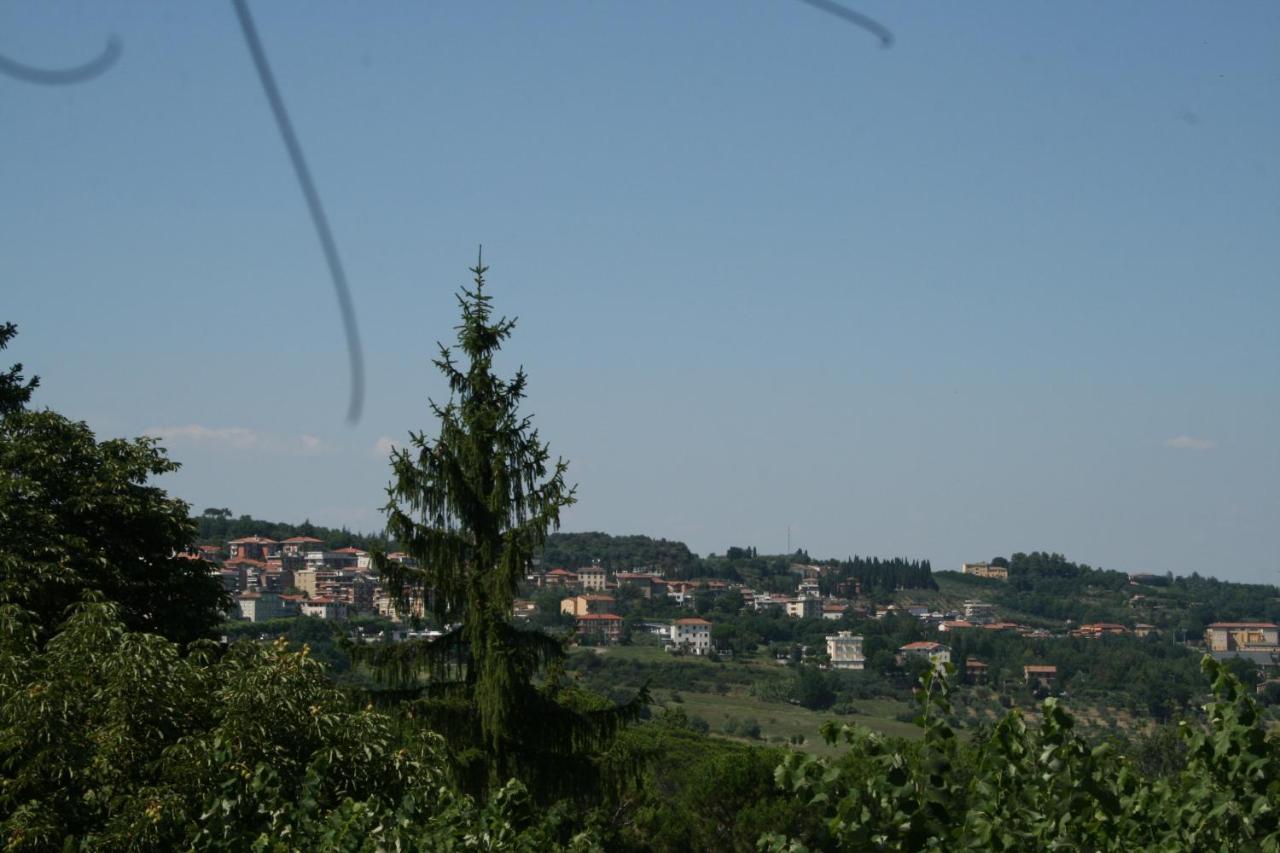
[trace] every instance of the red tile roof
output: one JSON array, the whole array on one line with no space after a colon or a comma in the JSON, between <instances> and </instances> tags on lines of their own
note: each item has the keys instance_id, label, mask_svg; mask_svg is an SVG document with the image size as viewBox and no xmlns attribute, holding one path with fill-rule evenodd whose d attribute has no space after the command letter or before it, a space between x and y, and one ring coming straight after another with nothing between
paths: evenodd
<instances>
[{"instance_id":1,"label":"red tile roof","mask_svg":"<svg viewBox=\"0 0 1280 853\"><path fill-rule=\"evenodd\" d=\"M612 621L621 621L623 617L616 614L585 614L575 617L579 621L588 620L597 621L601 620Z\"/></svg>"},{"instance_id":2,"label":"red tile roof","mask_svg":"<svg viewBox=\"0 0 1280 853\"><path fill-rule=\"evenodd\" d=\"M712 625L711 621L696 617L686 617L675 620L675 624L684 625Z\"/></svg>"},{"instance_id":3,"label":"red tile roof","mask_svg":"<svg viewBox=\"0 0 1280 853\"><path fill-rule=\"evenodd\" d=\"M276 540L256 535L233 540L230 540L228 544L280 544Z\"/></svg>"},{"instance_id":4,"label":"red tile roof","mask_svg":"<svg viewBox=\"0 0 1280 853\"><path fill-rule=\"evenodd\" d=\"M321 543L324 541L316 537L302 536L295 536L282 541L282 543L305 543L309 542L314 543Z\"/></svg>"},{"instance_id":5,"label":"red tile roof","mask_svg":"<svg viewBox=\"0 0 1280 853\"><path fill-rule=\"evenodd\" d=\"M900 650L922 650L927 649L931 650L936 649L947 648L941 644L929 641L916 641L900 647Z\"/></svg>"},{"instance_id":6,"label":"red tile roof","mask_svg":"<svg viewBox=\"0 0 1280 853\"><path fill-rule=\"evenodd\" d=\"M1276 629L1280 628L1275 623L1261 622L1219 622L1210 624L1207 628L1253 628Z\"/></svg>"}]
</instances>

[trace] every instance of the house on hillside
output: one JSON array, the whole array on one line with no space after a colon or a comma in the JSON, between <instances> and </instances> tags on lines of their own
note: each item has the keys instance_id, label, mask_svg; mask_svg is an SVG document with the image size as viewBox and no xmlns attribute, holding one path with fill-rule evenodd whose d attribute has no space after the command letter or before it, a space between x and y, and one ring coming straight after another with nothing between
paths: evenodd
<instances>
[{"instance_id":1,"label":"house on hillside","mask_svg":"<svg viewBox=\"0 0 1280 853\"><path fill-rule=\"evenodd\" d=\"M560 602L561 613L576 616L595 614L613 613L616 603L614 597L606 594L592 593L565 598Z\"/></svg>"},{"instance_id":2,"label":"house on hillside","mask_svg":"<svg viewBox=\"0 0 1280 853\"><path fill-rule=\"evenodd\" d=\"M598 644L608 645L617 644L621 639L622 624L623 620L621 616L610 613L596 613L590 614L578 615L575 621L578 635L581 639Z\"/></svg>"},{"instance_id":3,"label":"house on hillside","mask_svg":"<svg viewBox=\"0 0 1280 853\"><path fill-rule=\"evenodd\" d=\"M1050 688L1055 684L1057 677L1057 668L1053 665L1030 664L1024 666L1024 681L1028 686Z\"/></svg>"},{"instance_id":4,"label":"house on hillside","mask_svg":"<svg viewBox=\"0 0 1280 853\"><path fill-rule=\"evenodd\" d=\"M997 566L984 562L977 563L962 563L962 573L968 575L977 577L1004 581L1008 581L1008 569L1001 566Z\"/></svg>"},{"instance_id":5,"label":"house on hillside","mask_svg":"<svg viewBox=\"0 0 1280 853\"><path fill-rule=\"evenodd\" d=\"M822 605L822 618L825 620L837 621L844 617L849 607L848 603L830 602L824 602Z\"/></svg>"},{"instance_id":6,"label":"house on hillside","mask_svg":"<svg viewBox=\"0 0 1280 853\"><path fill-rule=\"evenodd\" d=\"M822 600L816 596L805 594L801 594L785 604L787 615L794 618L802 618L807 619L823 617Z\"/></svg>"},{"instance_id":7,"label":"house on hillside","mask_svg":"<svg viewBox=\"0 0 1280 853\"><path fill-rule=\"evenodd\" d=\"M1100 622L1081 625L1071 632L1071 636L1095 639L1105 636L1120 636L1130 633L1125 626L1115 623Z\"/></svg>"},{"instance_id":8,"label":"house on hillside","mask_svg":"<svg viewBox=\"0 0 1280 853\"><path fill-rule=\"evenodd\" d=\"M964 678L967 683L972 684L985 684L988 678L990 667L988 664L976 658L967 658L965 662Z\"/></svg>"},{"instance_id":9,"label":"house on hillside","mask_svg":"<svg viewBox=\"0 0 1280 853\"><path fill-rule=\"evenodd\" d=\"M661 579L655 574L647 572L617 572L615 578L619 589L635 589L646 599L652 598Z\"/></svg>"},{"instance_id":10,"label":"house on hillside","mask_svg":"<svg viewBox=\"0 0 1280 853\"><path fill-rule=\"evenodd\" d=\"M606 589L607 573L603 567L598 566L580 567L577 573L579 586L583 592L602 592Z\"/></svg>"},{"instance_id":11,"label":"house on hillside","mask_svg":"<svg viewBox=\"0 0 1280 853\"><path fill-rule=\"evenodd\" d=\"M1280 626L1269 622L1220 622L1209 625L1205 632L1205 641L1211 655L1220 660L1232 657L1245 658L1262 667L1280 667Z\"/></svg>"},{"instance_id":12,"label":"house on hillside","mask_svg":"<svg viewBox=\"0 0 1280 853\"><path fill-rule=\"evenodd\" d=\"M964 620L975 624L985 624L996 621L995 605L980 601L971 600L964 602L963 609Z\"/></svg>"},{"instance_id":13,"label":"house on hillside","mask_svg":"<svg viewBox=\"0 0 1280 853\"><path fill-rule=\"evenodd\" d=\"M279 543L275 540L266 537L256 536L245 537L228 542L229 560L246 559L265 562L268 557L275 556L279 553Z\"/></svg>"},{"instance_id":14,"label":"house on hillside","mask_svg":"<svg viewBox=\"0 0 1280 853\"><path fill-rule=\"evenodd\" d=\"M830 659L832 669L845 670L855 670L859 671L865 669L865 658L863 650L863 644L864 638L849 631L838 631L836 635L829 635L825 637L828 655Z\"/></svg>"},{"instance_id":15,"label":"house on hillside","mask_svg":"<svg viewBox=\"0 0 1280 853\"><path fill-rule=\"evenodd\" d=\"M250 622L261 622L299 615L299 608L296 600L286 598L275 592L252 592L239 595L236 599L240 617Z\"/></svg>"},{"instance_id":16,"label":"house on hillside","mask_svg":"<svg viewBox=\"0 0 1280 853\"><path fill-rule=\"evenodd\" d=\"M300 607L301 615L332 621L345 621L348 617L348 607L346 603L325 597L302 600Z\"/></svg>"},{"instance_id":17,"label":"house on hillside","mask_svg":"<svg viewBox=\"0 0 1280 853\"><path fill-rule=\"evenodd\" d=\"M576 588L578 583L578 577L576 573L560 568L554 568L542 574L539 585L547 588L570 589Z\"/></svg>"},{"instance_id":18,"label":"house on hillside","mask_svg":"<svg viewBox=\"0 0 1280 853\"><path fill-rule=\"evenodd\" d=\"M928 660L933 666L936 671L942 671L951 660L950 648L940 643L928 641L917 641L905 645L899 648L896 658L899 665L904 665L912 658L922 658Z\"/></svg>"},{"instance_id":19,"label":"house on hillside","mask_svg":"<svg viewBox=\"0 0 1280 853\"><path fill-rule=\"evenodd\" d=\"M316 537L302 536L294 536L280 542L280 552L282 556L302 558L310 551L324 551L324 541Z\"/></svg>"},{"instance_id":20,"label":"house on hillside","mask_svg":"<svg viewBox=\"0 0 1280 853\"><path fill-rule=\"evenodd\" d=\"M697 655L705 655L711 652L711 621L696 617L688 617L674 620L671 627L671 641L675 648L691 652Z\"/></svg>"}]
</instances>

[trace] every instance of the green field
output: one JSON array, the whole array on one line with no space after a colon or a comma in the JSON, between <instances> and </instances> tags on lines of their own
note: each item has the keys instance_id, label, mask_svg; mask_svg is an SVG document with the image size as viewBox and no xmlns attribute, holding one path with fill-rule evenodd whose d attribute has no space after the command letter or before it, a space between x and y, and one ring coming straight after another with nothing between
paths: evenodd
<instances>
[{"instance_id":1,"label":"green field","mask_svg":"<svg viewBox=\"0 0 1280 853\"><path fill-rule=\"evenodd\" d=\"M773 737L788 740L794 735L801 735L806 739L801 748L818 755L830 756L839 754L849 747L840 745L831 748L822 738L820 730L824 722L855 723L884 734L916 738L920 732L914 725L896 720L895 715L908 709L905 704L889 699L867 700L856 703L859 714L838 716L831 713L814 711L792 704L764 700L748 695L731 693L726 695L677 691L682 701L673 703L670 690L655 690L655 712L661 707L680 707L691 717L699 717L707 721L714 736L733 737L724 733L724 725L731 717L741 721L752 719L760 725L762 739L750 741L736 736L731 739L755 743L768 743Z\"/></svg>"},{"instance_id":2,"label":"green field","mask_svg":"<svg viewBox=\"0 0 1280 853\"><path fill-rule=\"evenodd\" d=\"M753 743L787 742L798 734L806 739L801 748L819 755L836 755L848 747L828 747L819 731L825 722L855 723L884 734L915 738L920 732L913 724L900 721L895 717L911 709L906 703L887 698L860 700L853 703L856 714L837 715L829 711L815 711L783 701L755 696L744 684L736 683L725 692L678 689L655 681L651 686L654 713L659 713L665 708L681 708L691 718L698 717L708 722L712 735ZM741 674L744 670L754 674L752 681L762 682L780 676L783 669L774 662L756 658L736 661L726 664L691 656L674 657L656 646L634 645L572 651L572 655L597 655L607 659L642 664L678 664L713 671L729 668ZM760 725L761 739L751 740L726 733L725 724L732 719L740 722L753 720Z\"/></svg>"}]
</instances>

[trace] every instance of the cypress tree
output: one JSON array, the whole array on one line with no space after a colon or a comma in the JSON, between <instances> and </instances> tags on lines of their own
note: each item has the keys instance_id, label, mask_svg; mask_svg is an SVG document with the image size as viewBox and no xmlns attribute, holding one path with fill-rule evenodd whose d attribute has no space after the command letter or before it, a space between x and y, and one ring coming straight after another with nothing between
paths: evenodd
<instances>
[{"instance_id":1,"label":"cypress tree","mask_svg":"<svg viewBox=\"0 0 1280 853\"><path fill-rule=\"evenodd\" d=\"M393 451L386 512L388 534L414 561L394 561L377 551L373 563L403 612L421 602L447 630L437 639L397 644L366 653L384 683L397 695L413 697L410 712L447 738L472 788L488 787L516 775L544 799L594 788L596 760L621 725L638 716L645 692L619 707L566 686L560 677L565 640L512 624L512 609L518 587L552 530L558 529L561 510L574 502L574 488L566 484L567 462L553 458L528 417L518 413L528 380L522 368L508 381L494 374L494 357L515 326L514 319L495 319L483 276L487 269L478 259L472 287L457 294L461 315L456 350L440 344L434 364L447 378L451 398L443 405L428 401L440 428L437 437L411 431L409 447Z\"/></svg>"}]
</instances>

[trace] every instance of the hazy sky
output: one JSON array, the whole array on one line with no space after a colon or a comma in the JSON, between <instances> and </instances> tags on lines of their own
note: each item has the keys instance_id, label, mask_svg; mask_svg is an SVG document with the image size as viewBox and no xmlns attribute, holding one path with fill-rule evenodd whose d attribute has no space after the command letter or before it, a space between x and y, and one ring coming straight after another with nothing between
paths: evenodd
<instances>
[{"instance_id":1,"label":"hazy sky","mask_svg":"<svg viewBox=\"0 0 1280 853\"><path fill-rule=\"evenodd\" d=\"M445 392L428 359L458 321L453 295L483 242L497 308L521 319L502 366L530 371L529 411L580 487L564 528L680 538L701 554L739 545L780 552L788 536L813 554L929 557L937 569L1019 550L1052 550L1103 567L1277 581L1280 559L1280 4L1176 2L853 3L895 31L894 47L795 0L517 3L254 3L259 27L323 196L352 282L369 374L364 419L346 425L346 363L340 321L318 245L229 3L44 3L0 1L0 54L38 66L77 65L118 34L124 56L110 73L81 87L37 87L0 76L0 316L21 326L6 357L43 376L37 402L90 423L102 437L156 433L184 468L160 482L187 501L275 519L380 528L388 441L432 426L425 399Z\"/></svg>"}]
</instances>

